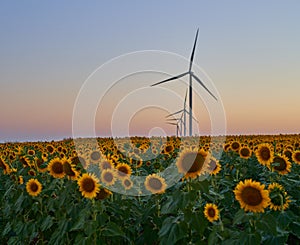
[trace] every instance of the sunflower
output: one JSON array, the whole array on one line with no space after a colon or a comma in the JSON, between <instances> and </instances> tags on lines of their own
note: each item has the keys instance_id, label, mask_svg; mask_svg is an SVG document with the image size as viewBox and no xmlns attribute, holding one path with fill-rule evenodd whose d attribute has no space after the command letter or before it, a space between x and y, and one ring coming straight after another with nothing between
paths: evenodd
<instances>
[{"instance_id":1,"label":"sunflower","mask_svg":"<svg viewBox=\"0 0 300 245\"><path fill-rule=\"evenodd\" d=\"M26 189L29 195L33 196L37 196L41 193L42 189L42 184L36 179L31 179L27 182L26 187Z\"/></svg>"},{"instance_id":2,"label":"sunflower","mask_svg":"<svg viewBox=\"0 0 300 245\"><path fill-rule=\"evenodd\" d=\"M234 151L238 152L240 148L240 143L237 141L233 141L231 144L231 149Z\"/></svg>"},{"instance_id":3,"label":"sunflower","mask_svg":"<svg viewBox=\"0 0 300 245\"><path fill-rule=\"evenodd\" d=\"M65 174L63 167L62 161L59 158L55 158L51 160L48 165L48 171L50 172L50 176L51 175L55 178L62 178L66 175Z\"/></svg>"},{"instance_id":4,"label":"sunflower","mask_svg":"<svg viewBox=\"0 0 300 245\"><path fill-rule=\"evenodd\" d=\"M46 172L47 170L47 165L44 163L48 160L46 158L42 157L40 158L36 157L35 159L35 163L39 172Z\"/></svg>"},{"instance_id":5,"label":"sunflower","mask_svg":"<svg viewBox=\"0 0 300 245\"><path fill-rule=\"evenodd\" d=\"M247 146L242 146L239 151L239 154L241 158L246 159L250 158L252 154L252 153L251 149Z\"/></svg>"},{"instance_id":6,"label":"sunflower","mask_svg":"<svg viewBox=\"0 0 300 245\"><path fill-rule=\"evenodd\" d=\"M280 184L276 183L273 183L268 186L268 187L270 198L270 209L271 209L275 211L280 211L285 210L289 207L289 203L292 201L288 198L290 198L287 194L284 189Z\"/></svg>"},{"instance_id":7,"label":"sunflower","mask_svg":"<svg viewBox=\"0 0 300 245\"><path fill-rule=\"evenodd\" d=\"M217 205L211 203L207 203L204 208L204 214L206 218L207 218L209 222L211 222L215 221L219 219L219 211Z\"/></svg>"},{"instance_id":8,"label":"sunflower","mask_svg":"<svg viewBox=\"0 0 300 245\"><path fill-rule=\"evenodd\" d=\"M46 149L48 152L48 153L52 154L55 150L55 148L51 145L49 143L46 147Z\"/></svg>"},{"instance_id":9,"label":"sunflower","mask_svg":"<svg viewBox=\"0 0 300 245\"><path fill-rule=\"evenodd\" d=\"M195 178L200 175L204 173L207 169L208 162L209 160L208 153L203 150L198 151L196 150L192 150L186 149L181 152L178 158L176 163L178 170L179 173L181 173L185 174L184 178Z\"/></svg>"},{"instance_id":10,"label":"sunflower","mask_svg":"<svg viewBox=\"0 0 300 245\"><path fill-rule=\"evenodd\" d=\"M5 162L0 156L0 168L2 168L4 173L5 174L9 174L11 171L9 165L5 163Z\"/></svg>"},{"instance_id":11,"label":"sunflower","mask_svg":"<svg viewBox=\"0 0 300 245\"><path fill-rule=\"evenodd\" d=\"M294 151L292 155L292 158L295 163L300 164L300 150L296 150L298 151Z\"/></svg>"},{"instance_id":12,"label":"sunflower","mask_svg":"<svg viewBox=\"0 0 300 245\"><path fill-rule=\"evenodd\" d=\"M99 164L100 169L102 170L109 169L113 169L114 164L113 163L111 160L102 160Z\"/></svg>"},{"instance_id":13,"label":"sunflower","mask_svg":"<svg viewBox=\"0 0 300 245\"><path fill-rule=\"evenodd\" d=\"M97 196L97 194L99 191L100 184L98 183L99 181L95 176L95 175L87 173L84 173L78 180L79 189L83 197L91 199Z\"/></svg>"},{"instance_id":14,"label":"sunflower","mask_svg":"<svg viewBox=\"0 0 300 245\"><path fill-rule=\"evenodd\" d=\"M151 192L153 194L161 194L165 192L167 185L165 182L165 179L161 177L156 174L152 174L147 176L145 181L144 184L147 190Z\"/></svg>"},{"instance_id":15,"label":"sunflower","mask_svg":"<svg viewBox=\"0 0 300 245\"><path fill-rule=\"evenodd\" d=\"M283 155L287 157L288 157L289 161L292 161L292 155L293 153L291 149L287 148L285 150L284 148Z\"/></svg>"},{"instance_id":16,"label":"sunflower","mask_svg":"<svg viewBox=\"0 0 300 245\"><path fill-rule=\"evenodd\" d=\"M171 154L173 152L174 148L175 147L171 144L168 144L164 146L163 151L164 154Z\"/></svg>"},{"instance_id":17,"label":"sunflower","mask_svg":"<svg viewBox=\"0 0 300 245\"><path fill-rule=\"evenodd\" d=\"M108 186L114 185L114 184L116 180L116 176L114 175L116 175L114 171L110 169L105 169L107 170L103 170L101 174L101 181L107 185Z\"/></svg>"},{"instance_id":18,"label":"sunflower","mask_svg":"<svg viewBox=\"0 0 300 245\"><path fill-rule=\"evenodd\" d=\"M91 152L89 156L91 161L94 162L99 162L101 158L101 153L99 151L95 150Z\"/></svg>"},{"instance_id":19,"label":"sunflower","mask_svg":"<svg viewBox=\"0 0 300 245\"><path fill-rule=\"evenodd\" d=\"M130 166L124 163L119 163L116 167L117 172L117 176L121 179L126 178L131 175L132 171Z\"/></svg>"},{"instance_id":20,"label":"sunflower","mask_svg":"<svg viewBox=\"0 0 300 245\"><path fill-rule=\"evenodd\" d=\"M220 161L218 161L213 157L211 157L211 158L208 165L208 173L211 175L217 175L221 170L221 166L219 162Z\"/></svg>"},{"instance_id":21,"label":"sunflower","mask_svg":"<svg viewBox=\"0 0 300 245\"><path fill-rule=\"evenodd\" d=\"M125 190L127 190L131 189L133 185L132 181L128 178L124 178L122 181L122 185L124 186Z\"/></svg>"},{"instance_id":22,"label":"sunflower","mask_svg":"<svg viewBox=\"0 0 300 245\"><path fill-rule=\"evenodd\" d=\"M22 185L24 182L23 176L19 176L18 179L19 184Z\"/></svg>"},{"instance_id":23,"label":"sunflower","mask_svg":"<svg viewBox=\"0 0 300 245\"><path fill-rule=\"evenodd\" d=\"M109 197L112 193L112 192L105 188L100 188L100 190L98 193L97 192L96 199L101 200L103 200Z\"/></svg>"},{"instance_id":24,"label":"sunflower","mask_svg":"<svg viewBox=\"0 0 300 245\"><path fill-rule=\"evenodd\" d=\"M29 149L27 152L27 154L31 156L35 155L35 151L33 149Z\"/></svg>"},{"instance_id":25,"label":"sunflower","mask_svg":"<svg viewBox=\"0 0 300 245\"><path fill-rule=\"evenodd\" d=\"M265 185L261 184L260 182L252 181L252 179L246 179L244 182L240 181L238 185L236 187L234 191L235 197L239 202L241 207L242 208L246 211L257 212L264 212L264 209L268 206L270 201L269 194L268 190L264 190L265 186Z\"/></svg>"},{"instance_id":26,"label":"sunflower","mask_svg":"<svg viewBox=\"0 0 300 245\"><path fill-rule=\"evenodd\" d=\"M63 159L62 160L63 170L64 172L70 179L75 180L78 178L79 174L75 169L74 165L72 165L71 160L65 158Z\"/></svg>"},{"instance_id":27,"label":"sunflower","mask_svg":"<svg viewBox=\"0 0 300 245\"><path fill-rule=\"evenodd\" d=\"M258 160L260 164L268 166L273 160L274 156L273 146L272 148L271 145L270 145L266 143L261 143L263 144L260 144L255 152L257 159Z\"/></svg>"},{"instance_id":28,"label":"sunflower","mask_svg":"<svg viewBox=\"0 0 300 245\"><path fill-rule=\"evenodd\" d=\"M291 171L291 164L286 156L280 155L278 155L274 157L273 162L269 167L269 169L277 171L278 173L282 175L287 174Z\"/></svg>"}]
</instances>

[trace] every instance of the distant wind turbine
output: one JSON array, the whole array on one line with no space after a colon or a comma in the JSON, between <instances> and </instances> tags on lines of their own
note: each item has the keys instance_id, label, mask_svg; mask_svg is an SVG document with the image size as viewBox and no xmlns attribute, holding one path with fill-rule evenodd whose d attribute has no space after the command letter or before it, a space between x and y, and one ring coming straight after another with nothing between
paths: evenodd
<instances>
[{"instance_id":1,"label":"distant wind turbine","mask_svg":"<svg viewBox=\"0 0 300 245\"><path fill-rule=\"evenodd\" d=\"M199 78L192 72L192 68L197 39L198 37L199 27L197 30L193 48L192 51L192 53L190 59L189 69L188 71L178 75L165 80L159 82L152 85L150 86L155 86L163 83L178 79L187 75L189 75L189 111L190 109L189 116L189 135L192 136L192 78L193 78L211 95L216 101L217 99L209 90Z\"/></svg>"},{"instance_id":2,"label":"distant wind turbine","mask_svg":"<svg viewBox=\"0 0 300 245\"><path fill-rule=\"evenodd\" d=\"M181 136L182 133L181 129L178 124L180 122L178 121L177 123L167 122L167 124L174 125L176 126L176 135L178 138L179 134L179 132Z\"/></svg>"},{"instance_id":3,"label":"distant wind turbine","mask_svg":"<svg viewBox=\"0 0 300 245\"><path fill-rule=\"evenodd\" d=\"M180 113L181 113L181 117L178 119L173 118L171 119L167 119L170 120L180 120L182 124L181 125L183 124L184 134L182 135L186 136L186 114L189 114L190 113L186 108L187 90L186 92L184 102L184 104L183 109L180 110L171 114L167 115L166 118L176 115ZM192 120L193 119L197 122L198 122L197 119L192 116ZM183 117L183 121L182 119Z\"/></svg>"}]
</instances>

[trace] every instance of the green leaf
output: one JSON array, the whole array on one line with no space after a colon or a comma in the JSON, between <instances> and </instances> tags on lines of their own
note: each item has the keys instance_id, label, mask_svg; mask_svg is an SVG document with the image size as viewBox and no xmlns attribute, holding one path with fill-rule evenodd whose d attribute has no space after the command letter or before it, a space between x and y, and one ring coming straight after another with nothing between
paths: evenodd
<instances>
[{"instance_id":1,"label":"green leaf","mask_svg":"<svg viewBox=\"0 0 300 245\"><path fill-rule=\"evenodd\" d=\"M47 216L43 221L41 225L41 230L44 231L50 228L53 224L53 220L51 216Z\"/></svg>"},{"instance_id":2,"label":"green leaf","mask_svg":"<svg viewBox=\"0 0 300 245\"><path fill-rule=\"evenodd\" d=\"M277 245L286 244L287 238L289 237L285 236L267 236L265 240L263 242L264 245Z\"/></svg>"},{"instance_id":3,"label":"green leaf","mask_svg":"<svg viewBox=\"0 0 300 245\"><path fill-rule=\"evenodd\" d=\"M11 230L12 229L10 221L9 223L8 221L2 233L3 236L7 235Z\"/></svg>"},{"instance_id":4,"label":"green leaf","mask_svg":"<svg viewBox=\"0 0 300 245\"><path fill-rule=\"evenodd\" d=\"M261 240L261 238L260 234L256 232L257 233L252 233L242 232L240 235L240 241L239 239L240 244L247 245L253 245L260 244Z\"/></svg>"},{"instance_id":5,"label":"green leaf","mask_svg":"<svg viewBox=\"0 0 300 245\"><path fill-rule=\"evenodd\" d=\"M105 236L113 237L116 236L120 236L125 237L125 235L123 231L121 229L116 223L110 222L105 226L105 228L103 230L102 234Z\"/></svg>"},{"instance_id":6,"label":"green leaf","mask_svg":"<svg viewBox=\"0 0 300 245\"><path fill-rule=\"evenodd\" d=\"M182 217L169 217L165 219L161 228L158 234L160 239L160 244L174 244L178 241L185 237L187 233L188 229L186 223L182 222L179 219Z\"/></svg>"},{"instance_id":7,"label":"green leaf","mask_svg":"<svg viewBox=\"0 0 300 245\"><path fill-rule=\"evenodd\" d=\"M292 233L300 239L300 223L296 222L294 222L290 224L290 226Z\"/></svg>"},{"instance_id":8,"label":"green leaf","mask_svg":"<svg viewBox=\"0 0 300 245\"><path fill-rule=\"evenodd\" d=\"M166 200L162 206L161 210L161 214L170 214L174 213L177 209L177 205L179 200L180 200L180 196L174 199L171 195L171 197L169 197L167 201Z\"/></svg>"},{"instance_id":9,"label":"green leaf","mask_svg":"<svg viewBox=\"0 0 300 245\"><path fill-rule=\"evenodd\" d=\"M270 214L266 214L259 220L258 220L256 224L257 228L266 233L275 236L277 235L277 231L276 227L277 223L275 218Z\"/></svg>"},{"instance_id":10,"label":"green leaf","mask_svg":"<svg viewBox=\"0 0 300 245\"><path fill-rule=\"evenodd\" d=\"M240 209L235 215L233 221L233 223L234 225L239 224L246 222L248 222L249 218L246 213L245 213L243 209Z\"/></svg>"}]
</instances>

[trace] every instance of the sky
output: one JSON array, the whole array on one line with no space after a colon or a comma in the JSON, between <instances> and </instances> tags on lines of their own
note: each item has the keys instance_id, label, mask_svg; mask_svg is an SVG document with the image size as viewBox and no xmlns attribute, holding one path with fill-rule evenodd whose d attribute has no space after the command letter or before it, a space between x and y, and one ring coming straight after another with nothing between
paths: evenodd
<instances>
[{"instance_id":1,"label":"sky","mask_svg":"<svg viewBox=\"0 0 300 245\"><path fill-rule=\"evenodd\" d=\"M300 1L233 1L116 1L16 1L2 0L0 4L0 85L0 142L15 141L55 140L74 136L72 129L74 107L85 81L98 67L117 57L133 52L147 50L159 50L172 53L189 59L197 27L199 32L194 62L198 66L207 74L212 82L207 86L217 94L226 118L226 134L258 134L299 133L300 127L300 68L300 14ZM113 130L119 137L127 134L120 129L128 128L129 135L175 134L176 127L166 124L165 116L173 112L163 108L166 104L173 105L180 111L187 86L187 81L167 83L160 88L174 91L181 97L181 101L164 98L159 92L153 96L153 102L160 102L161 106L149 106L133 112L130 105L121 111L125 116L131 114L130 122L124 122L119 118L111 131L112 119L117 105L133 91L174 75L184 72L189 68L175 58L166 60L164 65L162 59L153 60L160 66L171 66L169 74L144 74L145 76L132 76L123 80L110 88L97 108L95 119L95 129L97 136L111 136ZM199 85L193 85L196 91L204 96L194 96L194 114L199 122L199 134L210 134L212 126L210 115L215 113L207 108L204 99L208 98ZM136 65L138 70L139 59L110 69L112 75L117 68L121 70ZM99 73L98 90L104 89L104 80ZM201 77L200 71L195 69L194 73Z\"/></svg>"}]
</instances>

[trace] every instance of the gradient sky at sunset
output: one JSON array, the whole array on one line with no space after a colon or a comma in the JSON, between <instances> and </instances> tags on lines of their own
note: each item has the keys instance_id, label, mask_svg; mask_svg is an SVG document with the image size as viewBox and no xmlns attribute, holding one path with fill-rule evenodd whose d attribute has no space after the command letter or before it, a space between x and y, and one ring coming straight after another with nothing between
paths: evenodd
<instances>
[{"instance_id":1,"label":"gradient sky at sunset","mask_svg":"<svg viewBox=\"0 0 300 245\"><path fill-rule=\"evenodd\" d=\"M61 139L72 136L72 116L74 103L81 87L89 75L102 64L113 58L130 52L144 50L159 50L168 51L189 58L196 30L200 30L196 52L195 61L209 76L218 92L224 107L227 124L227 134L258 134L299 133L300 129L300 28L300 1L295 1L187 1L73 1L12 1L6 0L0 2L0 87L0 142ZM166 124L163 119L168 112L154 108L148 108L142 111L137 112L130 123L130 135L148 135L163 128L167 134L174 134L175 128ZM110 136L110 120L113 109L126 93L129 88L126 83L122 83L108 94L97 112L96 132L100 136ZM200 133L210 134L210 124L209 117L204 105L199 98L195 98L195 115L200 122ZM161 87L178 90L183 98L185 93L185 86L172 82ZM168 76L158 76L149 81L149 85ZM171 102L158 97L162 104ZM185 71L178 65L178 74Z\"/></svg>"}]
</instances>

